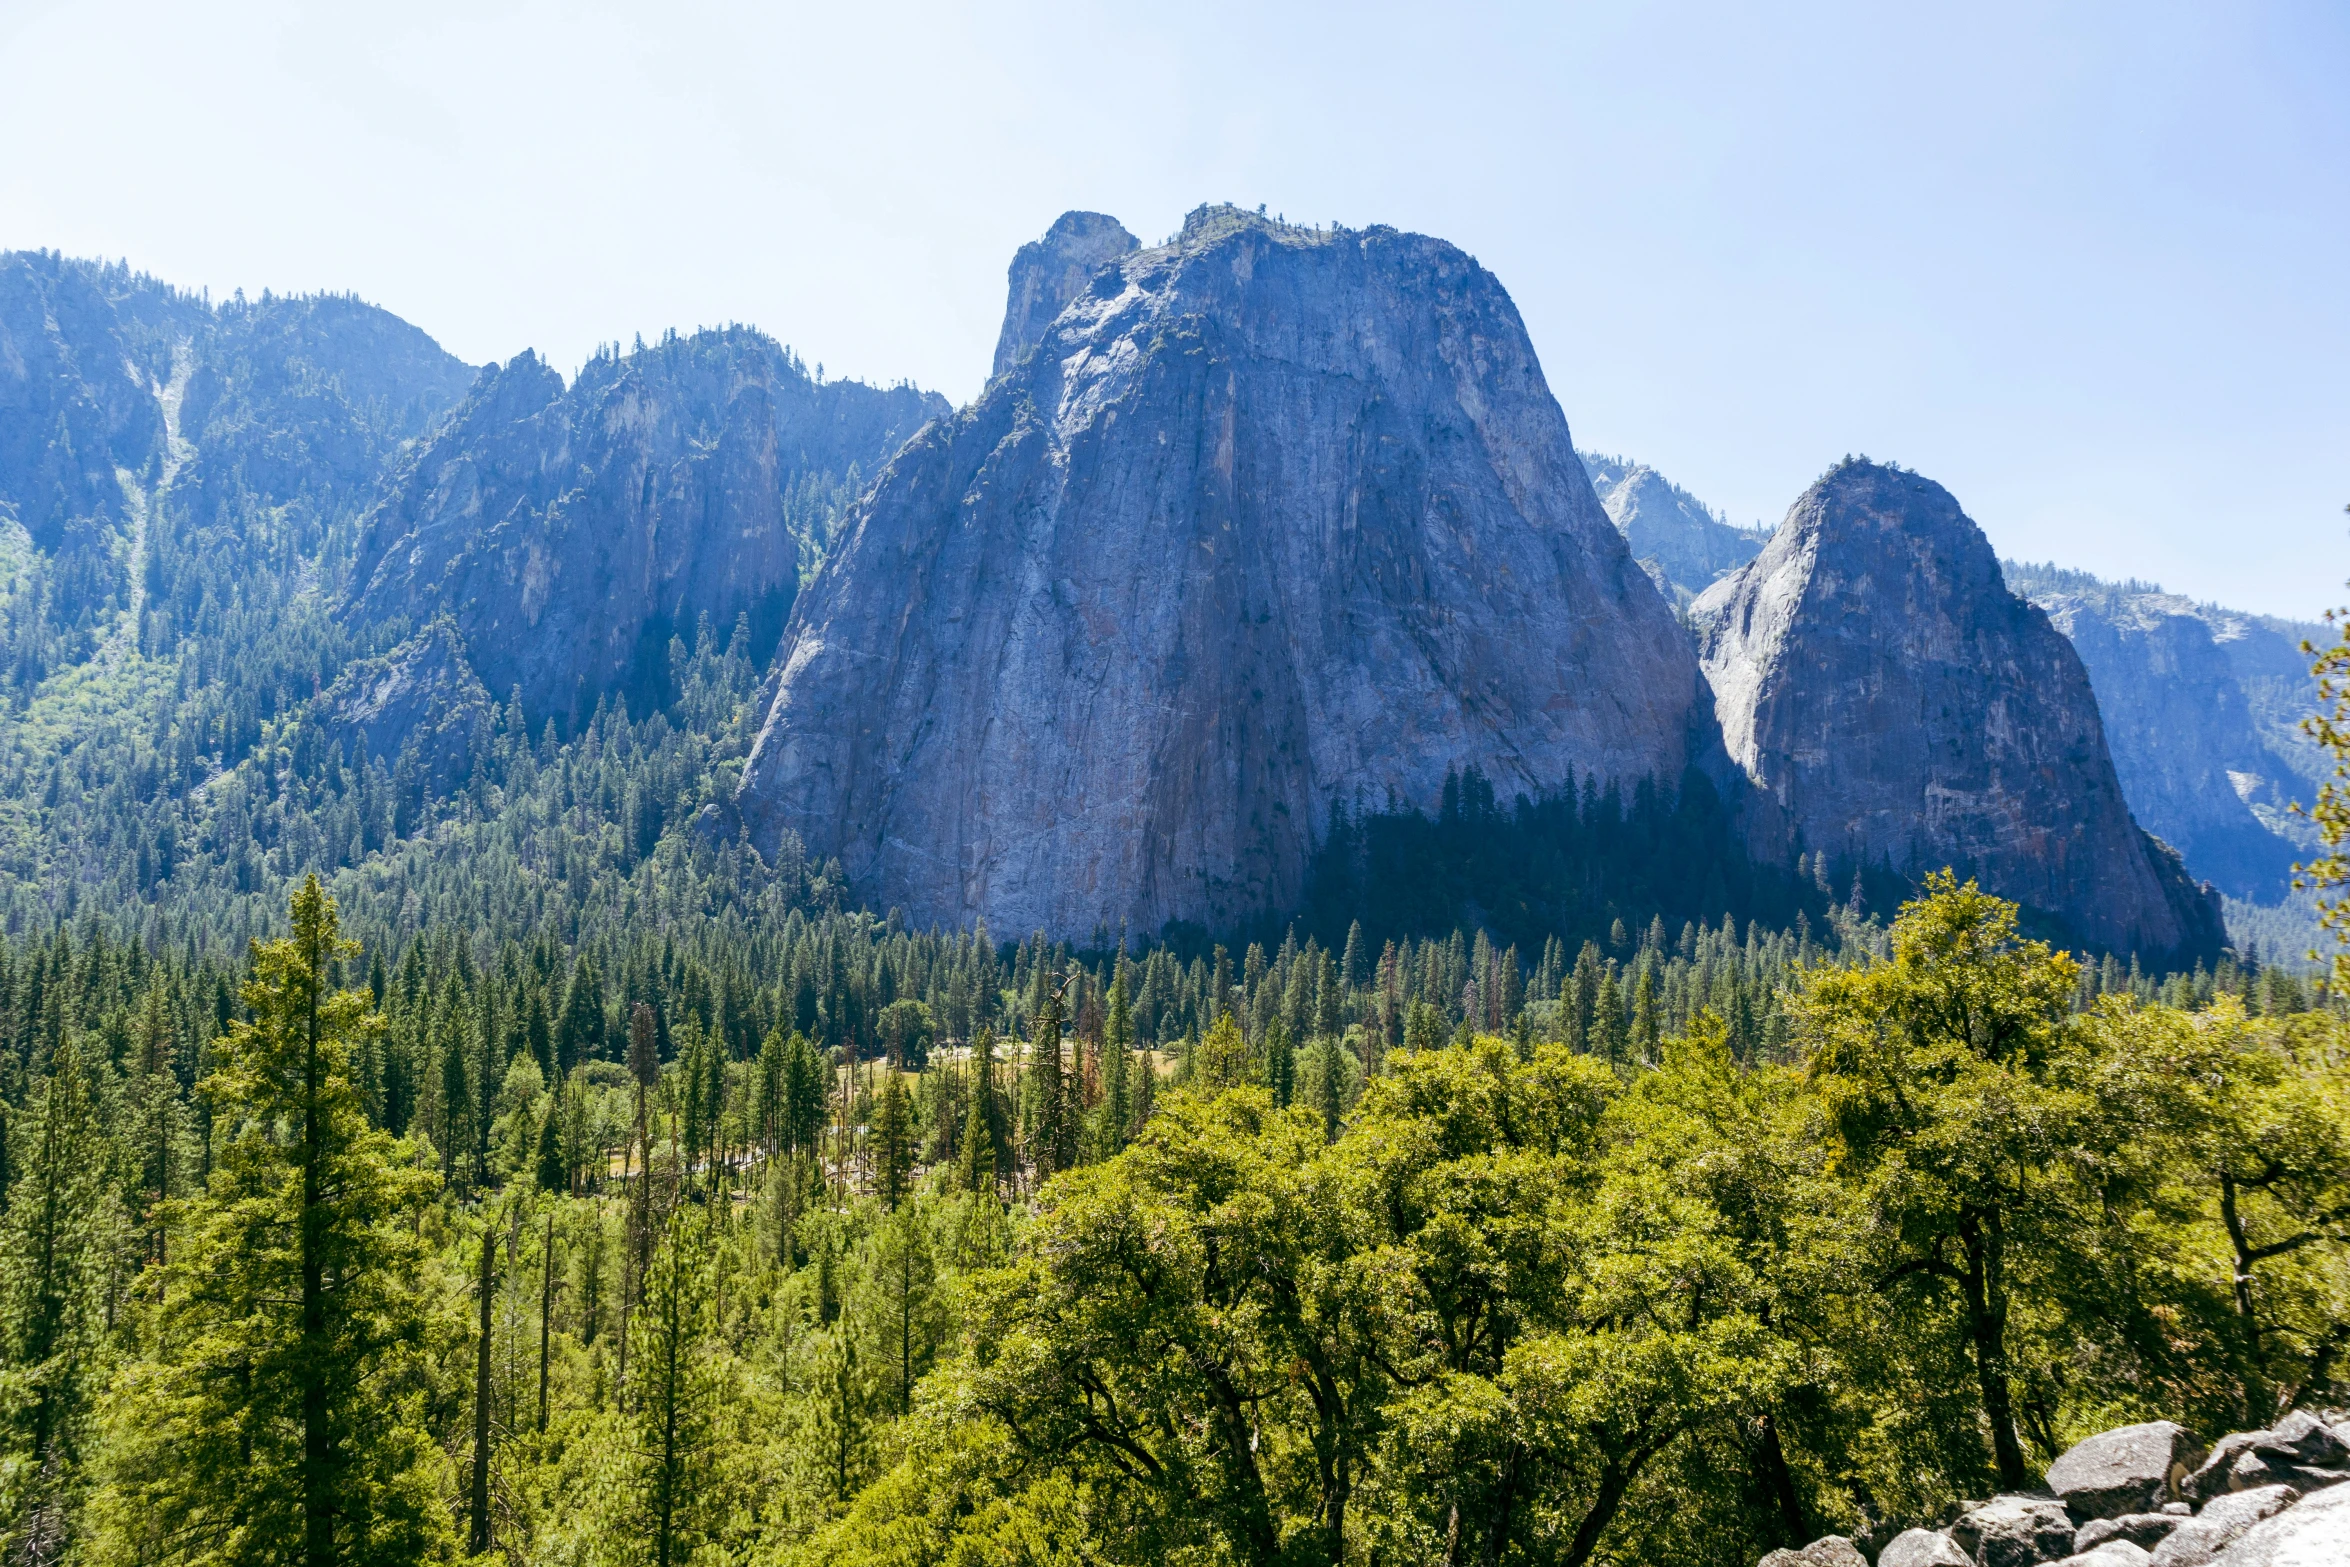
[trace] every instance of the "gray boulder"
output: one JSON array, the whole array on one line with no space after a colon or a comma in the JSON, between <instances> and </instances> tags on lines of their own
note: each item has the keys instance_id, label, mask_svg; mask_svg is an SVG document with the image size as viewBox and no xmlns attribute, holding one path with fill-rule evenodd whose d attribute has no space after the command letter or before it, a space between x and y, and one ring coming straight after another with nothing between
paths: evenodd
<instances>
[{"instance_id":1,"label":"gray boulder","mask_svg":"<svg viewBox=\"0 0 2350 1567\"><path fill-rule=\"evenodd\" d=\"M1868 1567L1867 1560L1848 1537L1830 1535L1814 1541L1799 1549L1781 1549L1772 1551L1762 1558L1759 1567Z\"/></svg>"},{"instance_id":2,"label":"gray boulder","mask_svg":"<svg viewBox=\"0 0 2350 1567\"><path fill-rule=\"evenodd\" d=\"M2042 612L2008 590L1990 543L1946 489L1913 473L1865 461L1845 461L1803 493L1759 556L1706 591L1691 608L1726 747L1758 788L1747 831L1757 857L1787 862L1802 852L1825 855L1837 879L1866 864L1916 876L1948 866L2088 943L2182 963L2215 957L2224 940L2217 896L2189 880L2177 857L2134 823L2110 757L2094 695L2079 657Z\"/></svg>"},{"instance_id":3,"label":"gray boulder","mask_svg":"<svg viewBox=\"0 0 2350 1567\"><path fill-rule=\"evenodd\" d=\"M2065 1559L2058 1567L2143 1567L2151 1561L2150 1553L2143 1547L2126 1540L2115 1539Z\"/></svg>"},{"instance_id":4,"label":"gray boulder","mask_svg":"<svg viewBox=\"0 0 2350 1567\"><path fill-rule=\"evenodd\" d=\"M2203 1567L2260 1522L2290 1507L2299 1494L2288 1486L2272 1486L2255 1490L2223 1495L2208 1503L2197 1517L2186 1520L2154 1549L2152 1567Z\"/></svg>"},{"instance_id":5,"label":"gray boulder","mask_svg":"<svg viewBox=\"0 0 2350 1567\"><path fill-rule=\"evenodd\" d=\"M1876 1567L1974 1567L1973 1559L1944 1532L1914 1528L1897 1535L1880 1554Z\"/></svg>"},{"instance_id":6,"label":"gray boulder","mask_svg":"<svg viewBox=\"0 0 2350 1567\"><path fill-rule=\"evenodd\" d=\"M2317 1491L2350 1479L2350 1444L2320 1417L2298 1410L2268 1430L2234 1433L2220 1440L2206 1460L2181 1487L2186 1494L2204 1498L2286 1484L2301 1492Z\"/></svg>"},{"instance_id":7,"label":"gray boulder","mask_svg":"<svg viewBox=\"0 0 2350 1567\"><path fill-rule=\"evenodd\" d=\"M2190 1432L2170 1421L2155 1421L2106 1431L2073 1446L2047 1469L2047 1486L2064 1500L2072 1516L2080 1522L2145 1512L2171 1498L2176 1487L2202 1461L2202 1448Z\"/></svg>"},{"instance_id":8,"label":"gray boulder","mask_svg":"<svg viewBox=\"0 0 2350 1567\"><path fill-rule=\"evenodd\" d=\"M2084 1554L2110 1540L2122 1539L2150 1551L2157 1546L2180 1526L2191 1513L2172 1514L2167 1513L2136 1513L2093 1519L2082 1526L2076 1539L2075 1550Z\"/></svg>"},{"instance_id":9,"label":"gray boulder","mask_svg":"<svg viewBox=\"0 0 2350 1567\"><path fill-rule=\"evenodd\" d=\"M2180 1485L2181 1494L2190 1500L2206 1501L2213 1497L2226 1494L2231 1488L2230 1476L2238 1460L2271 1434L2265 1431L2228 1433L2214 1444L2202 1463Z\"/></svg>"},{"instance_id":10,"label":"gray boulder","mask_svg":"<svg viewBox=\"0 0 2350 1567\"><path fill-rule=\"evenodd\" d=\"M2032 1567L2039 1563L2062 1561L2073 1554L2077 1530L2062 1500L2051 1496L2004 1494L1964 1512L1949 1528L1950 1536L1982 1567Z\"/></svg>"},{"instance_id":11,"label":"gray boulder","mask_svg":"<svg viewBox=\"0 0 2350 1567\"><path fill-rule=\"evenodd\" d=\"M2339 1567L2350 1562L2350 1486L2323 1491L2251 1527L2215 1559L2216 1567Z\"/></svg>"}]
</instances>

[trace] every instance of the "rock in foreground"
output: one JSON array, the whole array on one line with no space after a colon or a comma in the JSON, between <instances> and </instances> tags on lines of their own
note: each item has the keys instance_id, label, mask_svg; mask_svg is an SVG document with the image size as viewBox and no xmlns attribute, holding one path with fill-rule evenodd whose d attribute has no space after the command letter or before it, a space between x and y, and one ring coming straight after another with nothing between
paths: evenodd
<instances>
[{"instance_id":1,"label":"rock in foreground","mask_svg":"<svg viewBox=\"0 0 2350 1567\"><path fill-rule=\"evenodd\" d=\"M2047 1470L2047 1482L2079 1523L2144 1512L2176 1497L2177 1487L2204 1456L2191 1433L2170 1421L2157 1421L2110 1430L2079 1443L2060 1456Z\"/></svg>"}]
</instances>

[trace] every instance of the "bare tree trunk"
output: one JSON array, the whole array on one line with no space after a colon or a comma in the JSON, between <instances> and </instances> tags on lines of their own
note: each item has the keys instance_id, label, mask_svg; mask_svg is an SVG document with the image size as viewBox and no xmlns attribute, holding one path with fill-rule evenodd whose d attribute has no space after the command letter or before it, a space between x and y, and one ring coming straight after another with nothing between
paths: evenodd
<instances>
[{"instance_id":1,"label":"bare tree trunk","mask_svg":"<svg viewBox=\"0 0 2350 1567\"><path fill-rule=\"evenodd\" d=\"M478 1282L480 1305L476 1377L476 1404L474 1424L474 1452L471 1482L471 1529L469 1552L477 1556L490 1550L489 1486L492 1310L495 1290L495 1230L485 1218Z\"/></svg>"},{"instance_id":2,"label":"bare tree trunk","mask_svg":"<svg viewBox=\"0 0 2350 1567\"><path fill-rule=\"evenodd\" d=\"M554 1254L554 1215L551 1209L545 1223L538 1379L538 1399L536 1429L542 1435L547 1427L551 1320L551 1308L554 1289L553 1270Z\"/></svg>"}]
</instances>

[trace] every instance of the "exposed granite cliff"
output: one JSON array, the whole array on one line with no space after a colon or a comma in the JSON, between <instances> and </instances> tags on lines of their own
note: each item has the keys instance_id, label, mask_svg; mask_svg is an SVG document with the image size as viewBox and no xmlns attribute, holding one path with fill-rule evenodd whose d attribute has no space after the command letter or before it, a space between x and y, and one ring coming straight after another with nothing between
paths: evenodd
<instances>
[{"instance_id":1,"label":"exposed granite cliff","mask_svg":"<svg viewBox=\"0 0 2350 1567\"><path fill-rule=\"evenodd\" d=\"M388 654L350 664L312 707L312 717L330 740L341 743L352 758L364 751L389 766L406 760L420 771L423 785L436 794L465 783L477 734L486 736L496 717L495 704L470 667L453 621L440 616Z\"/></svg>"},{"instance_id":2,"label":"exposed granite cliff","mask_svg":"<svg viewBox=\"0 0 2350 1567\"><path fill-rule=\"evenodd\" d=\"M815 380L788 351L751 329L729 327L591 360L571 386L529 352L485 373L456 413L399 472L366 522L350 598L362 618L454 616L472 666L496 696L518 687L532 721L578 718L606 694L625 694L639 710L666 694L669 640L706 616L721 635L745 617L761 654L780 631L804 570L813 566L852 485L876 472L905 438L948 406L933 393Z\"/></svg>"},{"instance_id":3,"label":"exposed granite cliff","mask_svg":"<svg viewBox=\"0 0 2350 1567\"><path fill-rule=\"evenodd\" d=\"M793 614L773 704L737 800L763 846L793 830L815 854L838 855L859 897L927 924L984 915L997 930L1155 930L1171 919L1222 927L1296 903L1314 833L1334 804L1435 808L1448 768L1476 765L1507 795L1555 789L1568 775L1678 780L1703 697L1692 649L1598 507L1514 306L1495 278L1450 244L1400 232L1295 229L1229 208L1200 208L1174 243L1106 264L979 402L913 440L847 520L842 542Z\"/></svg>"},{"instance_id":4,"label":"exposed granite cliff","mask_svg":"<svg viewBox=\"0 0 2350 1567\"><path fill-rule=\"evenodd\" d=\"M2190 869L2237 897L2273 902L2289 890L2292 860L2307 847L2294 841L2307 827L2288 813L2296 789L2306 790L2307 742L2288 733L2281 757L2254 709L2237 664L2261 642L2284 644L2283 679L2305 707L2313 700L2305 659L2282 636L2245 618L2142 585L2106 585L2082 574L2008 565L2007 581L2043 609L2073 644L2088 670L2123 793L2139 823L2179 849Z\"/></svg>"},{"instance_id":5,"label":"exposed granite cliff","mask_svg":"<svg viewBox=\"0 0 2350 1567\"><path fill-rule=\"evenodd\" d=\"M1587 453L1581 457L1605 512L1625 538L1630 551L1669 599L1681 606L1756 555L1768 538L1768 530L1739 528L1718 517L1698 499L1646 465Z\"/></svg>"},{"instance_id":6,"label":"exposed granite cliff","mask_svg":"<svg viewBox=\"0 0 2350 1567\"><path fill-rule=\"evenodd\" d=\"M1009 370L1026 349L1039 342L1057 317L1102 268L1136 251L1139 242L1116 219L1097 213L1074 211L1063 214L1041 239L1021 246L1008 270L1008 301L990 376Z\"/></svg>"},{"instance_id":7,"label":"exposed granite cliff","mask_svg":"<svg viewBox=\"0 0 2350 1567\"><path fill-rule=\"evenodd\" d=\"M1705 667L1729 752L1761 794L1750 813L1758 853L1826 852L1832 864L1881 863L1911 875L1949 864L2096 945L2158 957L2211 955L2223 942L2216 897L2189 880L2177 858L2133 822L2109 756L2092 689L2079 658L2043 613L2008 590L1989 542L1941 486L1899 469L1848 460L1806 490L1759 556L1696 601Z\"/></svg>"}]
</instances>

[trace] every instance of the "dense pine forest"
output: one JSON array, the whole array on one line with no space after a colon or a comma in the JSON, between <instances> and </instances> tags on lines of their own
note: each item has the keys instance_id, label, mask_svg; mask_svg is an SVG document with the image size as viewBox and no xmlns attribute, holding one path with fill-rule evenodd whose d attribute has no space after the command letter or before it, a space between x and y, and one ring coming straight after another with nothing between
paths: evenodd
<instances>
[{"instance_id":1,"label":"dense pine forest","mask_svg":"<svg viewBox=\"0 0 2350 1567\"><path fill-rule=\"evenodd\" d=\"M2232 968L2150 998L2017 933L2013 908L1948 881L1835 951L1727 925L1518 958L1477 940L1109 956L905 933L865 916L790 910L772 935L666 934L575 948L433 929L386 953L346 938L333 899L305 879L284 928L236 962L111 936L95 916L4 951L6 1490L11 1547L40 1560L809 1560L1748 1560L1770 1545L1938 1515L1958 1496L2018 1486L2081 1432L2142 1414L2239 1425L2338 1389L2350 1152L2342 1019L2290 973Z\"/></svg>"}]
</instances>

